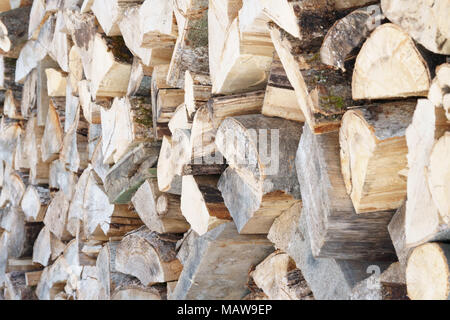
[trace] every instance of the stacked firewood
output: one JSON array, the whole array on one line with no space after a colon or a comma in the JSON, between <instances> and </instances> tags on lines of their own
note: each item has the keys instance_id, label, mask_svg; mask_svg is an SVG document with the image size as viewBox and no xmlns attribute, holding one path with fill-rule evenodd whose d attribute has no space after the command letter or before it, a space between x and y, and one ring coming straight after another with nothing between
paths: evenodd
<instances>
[{"instance_id":1,"label":"stacked firewood","mask_svg":"<svg viewBox=\"0 0 450 320\"><path fill-rule=\"evenodd\" d=\"M248 299L446 299L450 297L450 180L450 117L450 33L448 1L366 0L144 0L50 0L16 1L0 0L0 99L2 107L0 133L0 299Z\"/></svg>"}]
</instances>

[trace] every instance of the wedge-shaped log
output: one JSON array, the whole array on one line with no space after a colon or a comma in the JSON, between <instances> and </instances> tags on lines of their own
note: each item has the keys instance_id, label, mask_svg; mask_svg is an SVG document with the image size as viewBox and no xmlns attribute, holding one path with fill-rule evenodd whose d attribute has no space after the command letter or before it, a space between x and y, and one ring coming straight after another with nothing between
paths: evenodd
<instances>
[{"instance_id":1,"label":"wedge-shaped log","mask_svg":"<svg viewBox=\"0 0 450 320\"><path fill-rule=\"evenodd\" d=\"M377 106L352 110L346 112L342 120L339 137L341 149L340 154L342 172L347 190L357 213L398 209L406 197L406 181L398 175L399 171L404 170L407 166L407 160L406 156L408 152L405 134L414 114L416 103L412 102L401 102L381 104Z\"/></svg>"},{"instance_id":2,"label":"wedge-shaped log","mask_svg":"<svg viewBox=\"0 0 450 320\"><path fill-rule=\"evenodd\" d=\"M279 117L300 122L304 122L305 118L297 100L294 89L291 85L289 80L278 56L275 52L274 57L271 65L270 74L264 98L264 101L261 113L266 116L271 117Z\"/></svg>"},{"instance_id":3,"label":"wedge-shaped log","mask_svg":"<svg viewBox=\"0 0 450 320\"><path fill-rule=\"evenodd\" d=\"M228 162L229 166L222 175L218 184L226 205L240 233L254 234L263 234L268 232L275 218L298 201L300 197L300 187L295 176L295 154L302 131L301 124L289 120L270 118L260 115L249 115L229 118L224 120L217 131L215 143Z\"/></svg>"},{"instance_id":4,"label":"wedge-shaped log","mask_svg":"<svg viewBox=\"0 0 450 320\"><path fill-rule=\"evenodd\" d=\"M337 130L339 127L341 119L347 108L355 104L352 99L350 74L334 69L320 61L320 55L316 46L308 47L304 47L303 41L293 37L283 30L276 26L272 25L270 29L272 40L276 49L288 78L295 91L298 103L301 108L306 121L315 133L324 133Z\"/></svg>"},{"instance_id":5,"label":"wedge-shaped log","mask_svg":"<svg viewBox=\"0 0 450 320\"><path fill-rule=\"evenodd\" d=\"M243 4L239 11L230 10L230 13L235 17L227 23L222 22L220 16L225 14L224 10L227 7L220 5L213 5L210 11L208 21L210 28L209 38L211 42L210 49L212 55L210 64L213 71L211 72L212 90L213 94L228 94L263 89L267 82L274 49L266 25L269 19L262 11L262 6L253 7L252 1L243 1Z\"/></svg>"},{"instance_id":6,"label":"wedge-shaped log","mask_svg":"<svg viewBox=\"0 0 450 320\"><path fill-rule=\"evenodd\" d=\"M370 34L380 23L383 18L379 4L370 6L358 9L352 12L343 18L335 22L333 26L327 32L320 50L320 57L322 62L326 64L340 69L345 72L346 70L346 63L351 53L355 51L363 44Z\"/></svg>"},{"instance_id":7,"label":"wedge-shaped log","mask_svg":"<svg viewBox=\"0 0 450 320\"><path fill-rule=\"evenodd\" d=\"M157 142L153 142L151 143L142 143L130 149L130 151L123 156L107 173L104 182L105 189L111 203L125 204L129 202L136 191L146 179L157 176L154 167L157 162L161 145Z\"/></svg>"},{"instance_id":8,"label":"wedge-shaped log","mask_svg":"<svg viewBox=\"0 0 450 320\"><path fill-rule=\"evenodd\" d=\"M177 280L183 267L176 257L175 244L181 238L176 235L161 235L155 232L148 230L145 226L129 234L121 241L116 250L116 270L123 273L132 275L136 277L145 285L170 281Z\"/></svg>"},{"instance_id":9,"label":"wedge-shaped log","mask_svg":"<svg viewBox=\"0 0 450 320\"><path fill-rule=\"evenodd\" d=\"M185 264L177 284L173 292L170 297L171 300L188 299L200 300L207 299L217 299L221 300L240 299L244 297L247 292L245 286L248 271L251 266L259 263L269 254L273 251L273 246L265 237L256 235L239 235L233 222L229 222L221 225L195 240L192 250ZM226 256L233 256L234 259L222 260Z\"/></svg>"},{"instance_id":10,"label":"wedge-shaped log","mask_svg":"<svg viewBox=\"0 0 450 320\"><path fill-rule=\"evenodd\" d=\"M275 251L259 264L251 274L257 286L262 289L267 296L272 300L308 300L313 299L312 293L301 272L296 266L295 262L287 254L280 251Z\"/></svg>"},{"instance_id":11,"label":"wedge-shaped log","mask_svg":"<svg viewBox=\"0 0 450 320\"><path fill-rule=\"evenodd\" d=\"M43 220L47 207L50 201L50 196L49 189L41 186L28 185L26 190L21 201L21 208L28 222L29 221L34 221L38 222Z\"/></svg>"},{"instance_id":12,"label":"wedge-shaped log","mask_svg":"<svg viewBox=\"0 0 450 320\"><path fill-rule=\"evenodd\" d=\"M151 135L150 126L150 105L145 97L139 97L131 98L126 97L122 98L116 98L109 110L101 108L102 130L102 147L104 160L105 164L110 164L118 162L131 145L150 139Z\"/></svg>"},{"instance_id":13,"label":"wedge-shaped log","mask_svg":"<svg viewBox=\"0 0 450 320\"><path fill-rule=\"evenodd\" d=\"M189 229L189 225L186 221L181 212L180 205L180 196L167 193L160 192L157 183L156 179L147 179L136 192L131 200L139 216L149 229L161 234L170 233L184 233Z\"/></svg>"},{"instance_id":14,"label":"wedge-shaped log","mask_svg":"<svg viewBox=\"0 0 450 320\"><path fill-rule=\"evenodd\" d=\"M450 296L449 282L450 264L450 244L437 243L428 243L415 248L408 260L406 271L406 280L408 296L413 300L448 300Z\"/></svg>"},{"instance_id":15,"label":"wedge-shaped log","mask_svg":"<svg viewBox=\"0 0 450 320\"><path fill-rule=\"evenodd\" d=\"M189 223L191 227L198 235L202 235L222 224L231 221L232 219L230 214L224 203L224 201L220 192L217 188L218 176L195 176L188 175L182 178L181 210L183 215Z\"/></svg>"},{"instance_id":16,"label":"wedge-shaped log","mask_svg":"<svg viewBox=\"0 0 450 320\"><path fill-rule=\"evenodd\" d=\"M107 36L117 36L122 35L120 31L119 26L120 21L122 20L126 10L132 6L138 5L144 1L142 0L94 0L90 8L95 15L99 23Z\"/></svg>"},{"instance_id":17,"label":"wedge-shaped log","mask_svg":"<svg viewBox=\"0 0 450 320\"><path fill-rule=\"evenodd\" d=\"M407 247L405 240L406 240L405 235L405 227L406 207L404 203L396 212L388 226L388 230L392 241L400 264L404 267L406 267L407 261L412 250L412 248Z\"/></svg>"},{"instance_id":18,"label":"wedge-shaped log","mask_svg":"<svg viewBox=\"0 0 450 320\"><path fill-rule=\"evenodd\" d=\"M407 32L419 43L429 50L436 53L443 54L450 54L450 34L448 22L444 13L450 11L450 4L446 1L441 0L431 3L421 0L416 3L412 8L409 2L405 0L398 1L388 0L382 0L381 5L383 12L389 20L398 25Z\"/></svg>"},{"instance_id":19,"label":"wedge-shaped log","mask_svg":"<svg viewBox=\"0 0 450 320\"><path fill-rule=\"evenodd\" d=\"M25 135L23 143L23 152L27 157L28 166L30 169L30 175L29 180L31 184L49 184L49 173L50 167L49 163L45 163L42 159L42 139L45 131L45 127L39 127L37 118L38 117L34 116L27 121L27 125L25 131Z\"/></svg>"},{"instance_id":20,"label":"wedge-shaped log","mask_svg":"<svg viewBox=\"0 0 450 320\"><path fill-rule=\"evenodd\" d=\"M433 103L426 99L421 99L418 102L411 125L407 128L406 135L408 150L408 163L407 196L406 209L405 228L406 246L416 246L425 242L432 241L446 240L450 239L450 224L448 212L440 212L433 199L426 171L430 164L430 159L435 141L441 137L450 127L442 108L436 108ZM443 175L442 171L438 174Z\"/></svg>"},{"instance_id":21,"label":"wedge-shaped log","mask_svg":"<svg viewBox=\"0 0 450 320\"><path fill-rule=\"evenodd\" d=\"M34 242L32 259L33 263L38 263L45 267L49 265L48 264L57 259L64 250L65 244L60 240L51 232L47 226L44 226L41 230L35 242Z\"/></svg>"},{"instance_id":22,"label":"wedge-shaped log","mask_svg":"<svg viewBox=\"0 0 450 320\"><path fill-rule=\"evenodd\" d=\"M46 213L44 220L44 223L51 232L59 239L63 241L71 238L66 228L68 211L70 203L70 198L67 198L63 191L58 191L53 198L48 207Z\"/></svg>"},{"instance_id":23,"label":"wedge-shaped log","mask_svg":"<svg viewBox=\"0 0 450 320\"><path fill-rule=\"evenodd\" d=\"M63 130L61 126L60 118L54 104L51 99L48 111L44 134L42 135L41 149L42 161L46 162L50 162L56 159L61 150L63 143Z\"/></svg>"},{"instance_id":24,"label":"wedge-shaped log","mask_svg":"<svg viewBox=\"0 0 450 320\"><path fill-rule=\"evenodd\" d=\"M427 96L431 83L430 73L428 65L416 47L413 41L408 34L399 27L393 24L389 23L378 26L365 43L358 55L353 72L352 83L352 95L354 100L369 99L385 99L421 96ZM386 71L387 66L390 66L389 72ZM393 79L402 79L402 81L396 81Z\"/></svg>"},{"instance_id":25,"label":"wedge-shaped log","mask_svg":"<svg viewBox=\"0 0 450 320\"><path fill-rule=\"evenodd\" d=\"M388 232L387 227L394 213L393 211L372 212L362 215L357 215L350 198L346 192L339 156L339 134L335 132L320 135L316 135L305 125L296 156L296 167L303 201L303 205L306 209L306 219L309 229L313 256L320 258L324 257L340 259L356 260L360 259L371 260L383 260L392 261L396 256Z\"/></svg>"}]
</instances>

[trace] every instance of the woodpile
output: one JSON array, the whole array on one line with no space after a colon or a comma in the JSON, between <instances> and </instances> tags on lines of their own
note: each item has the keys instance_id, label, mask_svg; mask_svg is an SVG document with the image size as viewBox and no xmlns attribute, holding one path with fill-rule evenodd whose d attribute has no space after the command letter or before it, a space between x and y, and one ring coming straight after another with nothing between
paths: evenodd
<instances>
[{"instance_id":1,"label":"woodpile","mask_svg":"<svg viewBox=\"0 0 450 320\"><path fill-rule=\"evenodd\" d=\"M363 300L450 299L450 58L449 1L363 0L344 1L238 0L25 0L0 2L0 299L23 300L123 300L210 299L281 300L346 299Z\"/></svg>"}]
</instances>

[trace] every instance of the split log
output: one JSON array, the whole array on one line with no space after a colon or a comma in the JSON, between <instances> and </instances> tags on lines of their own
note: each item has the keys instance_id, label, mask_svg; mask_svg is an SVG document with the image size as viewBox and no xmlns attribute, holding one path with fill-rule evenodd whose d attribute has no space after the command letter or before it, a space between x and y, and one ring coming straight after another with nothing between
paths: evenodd
<instances>
[{"instance_id":1,"label":"split log","mask_svg":"<svg viewBox=\"0 0 450 320\"><path fill-rule=\"evenodd\" d=\"M109 110L101 108L102 130L102 146L104 162L110 164L118 162L131 145L149 140L152 132L149 130L150 122L150 106L144 97L140 98L136 97L130 99L126 97L124 98L116 98Z\"/></svg>"},{"instance_id":2,"label":"split log","mask_svg":"<svg viewBox=\"0 0 450 320\"><path fill-rule=\"evenodd\" d=\"M275 52L272 64L264 98L264 101L261 113L266 116L271 117L277 117L300 122L305 122L305 118L297 100L294 89L291 85L285 71L277 54Z\"/></svg>"},{"instance_id":3,"label":"split log","mask_svg":"<svg viewBox=\"0 0 450 320\"><path fill-rule=\"evenodd\" d=\"M62 241L72 239L66 228L68 211L70 202L70 198L67 198L63 191L58 191L55 195L51 201L45 214L44 223L46 226L58 239Z\"/></svg>"},{"instance_id":4,"label":"split log","mask_svg":"<svg viewBox=\"0 0 450 320\"><path fill-rule=\"evenodd\" d=\"M152 55L152 49L142 47L141 43L142 31L142 24L140 12L142 9L139 7L135 6L129 8L125 11L124 11L122 19L118 23L119 30L123 37L126 45L133 54L141 60L144 65L149 66Z\"/></svg>"},{"instance_id":5,"label":"split log","mask_svg":"<svg viewBox=\"0 0 450 320\"><path fill-rule=\"evenodd\" d=\"M43 187L39 186L28 185L26 190L21 201L21 208L24 213L27 221L34 221L38 222L43 221L46 210L50 201L50 194L48 189Z\"/></svg>"},{"instance_id":6,"label":"split log","mask_svg":"<svg viewBox=\"0 0 450 320\"><path fill-rule=\"evenodd\" d=\"M98 97L94 102L92 99L89 87L89 82L86 80L82 80L78 82L78 89L79 101L82 107L84 117L89 123L94 124L101 124L101 111L103 108L109 109L111 105L111 98L102 98Z\"/></svg>"},{"instance_id":7,"label":"split log","mask_svg":"<svg viewBox=\"0 0 450 320\"><path fill-rule=\"evenodd\" d=\"M256 235L239 235L233 222L229 222L221 225L202 236L195 241L192 251L184 265L184 267L176 286L170 297L171 300L191 299L195 300L204 299L218 299L222 300L239 299L243 298L247 292L245 286L247 278L247 272L251 266L259 263L269 254L273 251L272 245L265 237ZM222 259L227 256L233 256L235 259Z\"/></svg>"},{"instance_id":8,"label":"split log","mask_svg":"<svg viewBox=\"0 0 450 320\"><path fill-rule=\"evenodd\" d=\"M448 12L450 8L447 1L438 1L431 3L424 1L420 1L413 7L409 6L408 2L404 0L400 1L382 0L381 5L384 13L390 21L398 25L407 32L419 43L429 50L436 53L443 54L450 54L450 46L449 41L450 37L448 21L445 16L444 12Z\"/></svg>"},{"instance_id":9,"label":"split log","mask_svg":"<svg viewBox=\"0 0 450 320\"><path fill-rule=\"evenodd\" d=\"M0 200L0 207L5 207L9 202L13 208L17 208L20 206L20 202L25 192L26 187L23 181L19 175L15 171L11 170L8 166L5 170L4 176L3 187L1 191Z\"/></svg>"},{"instance_id":10,"label":"split log","mask_svg":"<svg viewBox=\"0 0 450 320\"><path fill-rule=\"evenodd\" d=\"M427 96L431 83L430 68L416 47L410 36L399 27L393 24L389 23L378 26L365 43L361 49L356 60L352 80L352 95L354 100L369 99L383 99L400 98L420 96ZM386 66L389 66L389 72L386 72ZM392 79L402 79L402 81L395 81Z\"/></svg>"},{"instance_id":11,"label":"split log","mask_svg":"<svg viewBox=\"0 0 450 320\"><path fill-rule=\"evenodd\" d=\"M446 160L450 155L450 133L448 130L434 145L431 152L428 169L428 185L432 198L444 221L450 222L450 200L448 196L450 193L450 166Z\"/></svg>"},{"instance_id":12,"label":"split log","mask_svg":"<svg viewBox=\"0 0 450 320\"><path fill-rule=\"evenodd\" d=\"M183 164L189 161L191 157L189 148L186 155L186 148L183 148L183 144L179 144L170 137L164 135L162 142L157 165L158 186L160 191L181 195L181 171ZM184 145L188 144L190 141L185 141ZM180 157L180 152L184 153Z\"/></svg>"},{"instance_id":13,"label":"split log","mask_svg":"<svg viewBox=\"0 0 450 320\"><path fill-rule=\"evenodd\" d=\"M107 36L117 36L121 35L119 24L122 19L124 14L127 9L143 2L143 0L116 0L112 1L108 0L94 0L90 8L95 15L99 23Z\"/></svg>"},{"instance_id":14,"label":"split log","mask_svg":"<svg viewBox=\"0 0 450 320\"><path fill-rule=\"evenodd\" d=\"M153 178L157 175L154 169L153 169L157 162L161 144L153 141L152 143L142 143L133 148L120 159L108 172L104 181L105 190L111 203L121 204L125 204L129 202L133 195L145 180L149 178Z\"/></svg>"},{"instance_id":15,"label":"split log","mask_svg":"<svg viewBox=\"0 0 450 320\"><path fill-rule=\"evenodd\" d=\"M397 209L404 201L406 197L406 181L399 176L398 172L406 168L407 164L406 156L408 152L405 135L406 130L411 122L416 104L415 102L404 102L381 104L377 106L352 110L346 112L342 120L339 137L341 149L340 148L341 169L346 187L357 213L361 213Z\"/></svg>"},{"instance_id":16,"label":"split log","mask_svg":"<svg viewBox=\"0 0 450 320\"><path fill-rule=\"evenodd\" d=\"M450 245L442 243L427 243L414 249L408 260L406 271L406 280L408 296L413 300L448 300L450 297L449 281L450 263Z\"/></svg>"},{"instance_id":17,"label":"split log","mask_svg":"<svg viewBox=\"0 0 450 320\"><path fill-rule=\"evenodd\" d=\"M302 110L304 116L311 129L316 133L324 133L337 130L340 125L340 121L347 108L354 105L351 93L351 81L349 73L343 73L339 70L334 69L320 61L319 49L316 45L304 46L303 40L307 41L308 39L301 40L293 37L283 30L273 25L270 27L272 40L285 71L290 82L295 91L298 103ZM324 38L321 36L313 41Z\"/></svg>"},{"instance_id":18,"label":"split log","mask_svg":"<svg viewBox=\"0 0 450 320\"><path fill-rule=\"evenodd\" d=\"M182 177L181 211L183 215L189 223L192 229L200 236L224 223L231 221L232 219L220 192L217 188L218 176L192 176L188 175Z\"/></svg>"},{"instance_id":19,"label":"split log","mask_svg":"<svg viewBox=\"0 0 450 320\"><path fill-rule=\"evenodd\" d=\"M156 179L147 179L140 187L134 195L131 200L140 218L150 230L161 234L170 233L184 233L189 229L189 225L183 216L180 207L180 196L166 193L162 193L159 191Z\"/></svg>"},{"instance_id":20,"label":"split log","mask_svg":"<svg viewBox=\"0 0 450 320\"><path fill-rule=\"evenodd\" d=\"M24 81L26 76L35 68L36 68L41 60L45 58L47 52L46 48L37 41L31 40L25 44L20 52L19 56L17 60L17 65L15 73L15 82L20 83Z\"/></svg>"},{"instance_id":21,"label":"split log","mask_svg":"<svg viewBox=\"0 0 450 320\"><path fill-rule=\"evenodd\" d=\"M62 147L63 141L63 130L62 130L59 116L55 108L55 105L51 99L48 107L47 120L46 119L45 129L44 133L42 137L41 148L42 161L46 162L50 162L56 159Z\"/></svg>"},{"instance_id":22,"label":"split log","mask_svg":"<svg viewBox=\"0 0 450 320\"><path fill-rule=\"evenodd\" d=\"M27 76L24 82L22 94L21 105L20 112L21 110L21 115L25 118L30 118L31 112L35 110L36 106L37 96L37 70L33 69Z\"/></svg>"},{"instance_id":23,"label":"split log","mask_svg":"<svg viewBox=\"0 0 450 320\"><path fill-rule=\"evenodd\" d=\"M59 71L55 69L49 68L45 70L47 82L47 86L48 96L51 97L65 97L66 95L67 78L63 73L62 71Z\"/></svg>"},{"instance_id":24,"label":"split log","mask_svg":"<svg viewBox=\"0 0 450 320\"><path fill-rule=\"evenodd\" d=\"M178 106L175 110L171 118L168 123L169 131L173 134L176 129L184 129L188 130L192 129L192 121L188 116L188 112L186 108L186 105L183 103Z\"/></svg>"},{"instance_id":25,"label":"split log","mask_svg":"<svg viewBox=\"0 0 450 320\"><path fill-rule=\"evenodd\" d=\"M406 246L416 246L425 242L450 239L450 229L448 212L440 212L434 201L430 190L429 183L426 171L430 164L430 157L436 140L440 138L450 126L445 116L443 108L436 108L433 103L426 99L419 100L411 123L406 132L406 138L408 149L408 170L406 211L405 226Z\"/></svg>"},{"instance_id":26,"label":"split log","mask_svg":"<svg viewBox=\"0 0 450 320\"><path fill-rule=\"evenodd\" d=\"M267 296L272 300L309 300L313 299L312 293L305 280L300 270L296 266L295 262L285 253L277 251L267 257L264 261L259 264L251 274L257 286L262 289Z\"/></svg>"},{"instance_id":27,"label":"split log","mask_svg":"<svg viewBox=\"0 0 450 320\"><path fill-rule=\"evenodd\" d=\"M267 16L263 13L260 7L255 10L251 1L244 1L238 13L234 13L238 16L230 21L229 25L227 26L218 21L225 12L222 12L224 6L212 6L209 16L210 34L211 47L217 46L217 48L211 48L212 59L210 63L215 70L211 74L211 78L213 86L212 91L215 94L228 94L262 89L266 86L274 49L267 28L266 24L269 20Z\"/></svg>"},{"instance_id":28,"label":"split log","mask_svg":"<svg viewBox=\"0 0 450 320\"><path fill-rule=\"evenodd\" d=\"M370 34L381 22L384 16L382 15L380 5L372 5L370 6L358 9L352 12L345 17L335 22L335 23L328 31L325 37L320 50L320 57L322 62L326 64L341 69L344 73L346 70L346 64L347 58L363 44Z\"/></svg>"},{"instance_id":29,"label":"split log","mask_svg":"<svg viewBox=\"0 0 450 320\"><path fill-rule=\"evenodd\" d=\"M219 150L227 160L229 166L222 175L218 184L226 205L240 233L268 233L274 219L300 199L300 189L295 174L294 157L302 131L300 124L289 120L265 117L261 115L248 115L229 118L223 121L217 132L215 142ZM268 152L270 145L270 155Z\"/></svg>"},{"instance_id":30,"label":"split log","mask_svg":"<svg viewBox=\"0 0 450 320\"><path fill-rule=\"evenodd\" d=\"M170 281L177 280L183 267L176 257L175 245L179 237L175 235L161 235L144 227L136 231L129 234L121 241L116 250L116 262L115 267L117 271L135 276L145 285Z\"/></svg>"},{"instance_id":31,"label":"split log","mask_svg":"<svg viewBox=\"0 0 450 320\"><path fill-rule=\"evenodd\" d=\"M194 230L190 229L185 233L184 232L183 238L178 241L176 247L177 253L177 257L183 266L185 265L190 255L193 251L193 249L196 240L199 236Z\"/></svg>"},{"instance_id":32,"label":"split log","mask_svg":"<svg viewBox=\"0 0 450 320\"><path fill-rule=\"evenodd\" d=\"M153 49L158 48L168 48L173 49L175 45L178 33L178 27L175 20L173 9L173 3L169 1L153 0L146 0L139 9L139 13L141 21L141 28L140 41L139 45L145 48L149 48Z\"/></svg>"},{"instance_id":33,"label":"split log","mask_svg":"<svg viewBox=\"0 0 450 320\"><path fill-rule=\"evenodd\" d=\"M176 89L170 88L172 89L162 89L158 90L156 104L156 123L168 123L172 117L177 107L184 102L185 92L180 89Z\"/></svg>"},{"instance_id":34,"label":"split log","mask_svg":"<svg viewBox=\"0 0 450 320\"><path fill-rule=\"evenodd\" d=\"M18 58L20 51L25 44L28 39L27 34L28 30L28 26L30 11L30 7L24 7L0 13L0 25L2 30L2 34L0 42L0 52L5 56L14 58Z\"/></svg>"},{"instance_id":35,"label":"split log","mask_svg":"<svg viewBox=\"0 0 450 320\"><path fill-rule=\"evenodd\" d=\"M47 118L50 101L50 97L48 96L47 79L45 70L49 68L54 68L58 66L50 57L46 57L36 65L37 72L37 99L36 103L37 107L37 118L39 126L45 126Z\"/></svg>"},{"instance_id":36,"label":"split log","mask_svg":"<svg viewBox=\"0 0 450 320\"><path fill-rule=\"evenodd\" d=\"M309 228L313 255L318 258L329 258L355 260L362 259L368 260L392 261L395 257L395 252L388 234L387 226L393 215L392 211L373 212L357 216L351 200L346 191L343 177L340 170L341 166L339 156L339 137L337 132L333 132L316 136L305 124L296 157L296 167L304 206L306 210L306 220Z\"/></svg>"},{"instance_id":37,"label":"split log","mask_svg":"<svg viewBox=\"0 0 450 320\"><path fill-rule=\"evenodd\" d=\"M76 182L77 182L77 175L69 170L67 170L64 164L61 160L58 159L50 163L49 178L48 182L50 189L57 189L63 191L66 196L70 199L72 197Z\"/></svg>"},{"instance_id":38,"label":"split log","mask_svg":"<svg viewBox=\"0 0 450 320\"><path fill-rule=\"evenodd\" d=\"M18 120L23 119L23 117L19 109L19 103L20 102L15 99L14 94L12 90L7 90L5 94L5 98L3 106L3 114L9 118Z\"/></svg>"},{"instance_id":39,"label":"split log","mask_svg":"<svg viewBox=\"0 0 450 320\"><path fill-rule=\"evenodd\" d=\"M14 159L13 157L15 153L18 139L21 134L23 129L21 128L20 124L14 121L10 123L6 123L4 116L0 123L0 159L4 161L7 164L12 167L13 165Z\"/></svg>"},{"instance_id":40,"label":"split log","mask_svg":"<svg viewBox=\"0 0 450 320\"><path fill-rule=\"evenodd\" d=\"M32 259L33 263L38 263L44 267L48 266L50 262L55 260L64 252L65 244L60 240L51 232L47 226L44 226L41 230L35 242L34 242Z\"/></svg>"},{"instance_id":41,"label":"split log","mask_svg":"<svg viewBox=\"0 0 450 320\"><path fill-rule=\"evenodd\" d=\"M200 74L209 74L208 44L208 1L204 0L194 0L189 3L188 7L184 8L179 8L177 3L175 3L175 13L178 22L179 34L175 46L171 62L168 70L167 83L173 87L184 88L184 79L186 70ZM189 14L190 7L196 7L203 8L196 11L195 14Z\"/></svg>"},{"instance_id":42,"label":"split log","mask_svg":"<svg viewBox=\"0 0 450 320\"><path fill-rule=\"evenodd\" d=\"M66 25L63 11L59 10L56 14L55 28L50 47L49 51L49 55L56 61L61 69L65 72L69 72L68 61L69 50L70 48L70 43L65 29Z\"/></svg>"},{"instance_id":43,"label":"split log","mask_svg":"<svg viewBox=\"0 0 450 320\"><path fill-rule=\"evenodd\" d=\"M90 90L91 94L94 99L98 96L105 97L120 97L126 94L131 73L132 58L132 54L125 45L121 37L105 38L99 34L95 34L93 41L92 53L91 76Z\"/></svg>"},{"instance_id":44,"label":"split log","mask_svg":"<svg viewBox=\"0 0 450 320\"><path fill-rule=\"evenodd\" d=\"M254 92L210 98L207 105L213 124L214 128L218 128L223 120L228 117L238 116L252 114L260 114L262 109L265 96L264 91L254 91Z\"/></svg>"},{"instance_id":45,"label":"split log","mask_svg":"<svg viewBox=\"0 0 450 320\"><path fill-rule=\"evenodd\" d=\"M405 230L406 207L404 203L396 212L388 226L388 230L393 244L396 252L396 254L400 264L404 267L406 267L407 261L412 250L412 248L407 247L406 243Z\"/></svg>"}]
</instances>

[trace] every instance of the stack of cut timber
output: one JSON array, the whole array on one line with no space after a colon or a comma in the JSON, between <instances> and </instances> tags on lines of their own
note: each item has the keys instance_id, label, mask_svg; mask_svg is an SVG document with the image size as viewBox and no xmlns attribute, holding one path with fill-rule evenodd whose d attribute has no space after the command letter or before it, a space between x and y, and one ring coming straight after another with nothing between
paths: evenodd
<instances>
[{"instance_id":1,"label":"stack of cut timber","mask_svg":"<svg viewBox=\"0 0 450 320\"><path fill-rule=\"evenodd\" d=\"M404 0L310 0L88 0L80 1L0 1L0 299L82 300L261 299L303 300L320 299L388 300L405 299L448 299L450 295L450 73L449 1L445 0L411 2Z\"/></svg>"}]
</instances>

